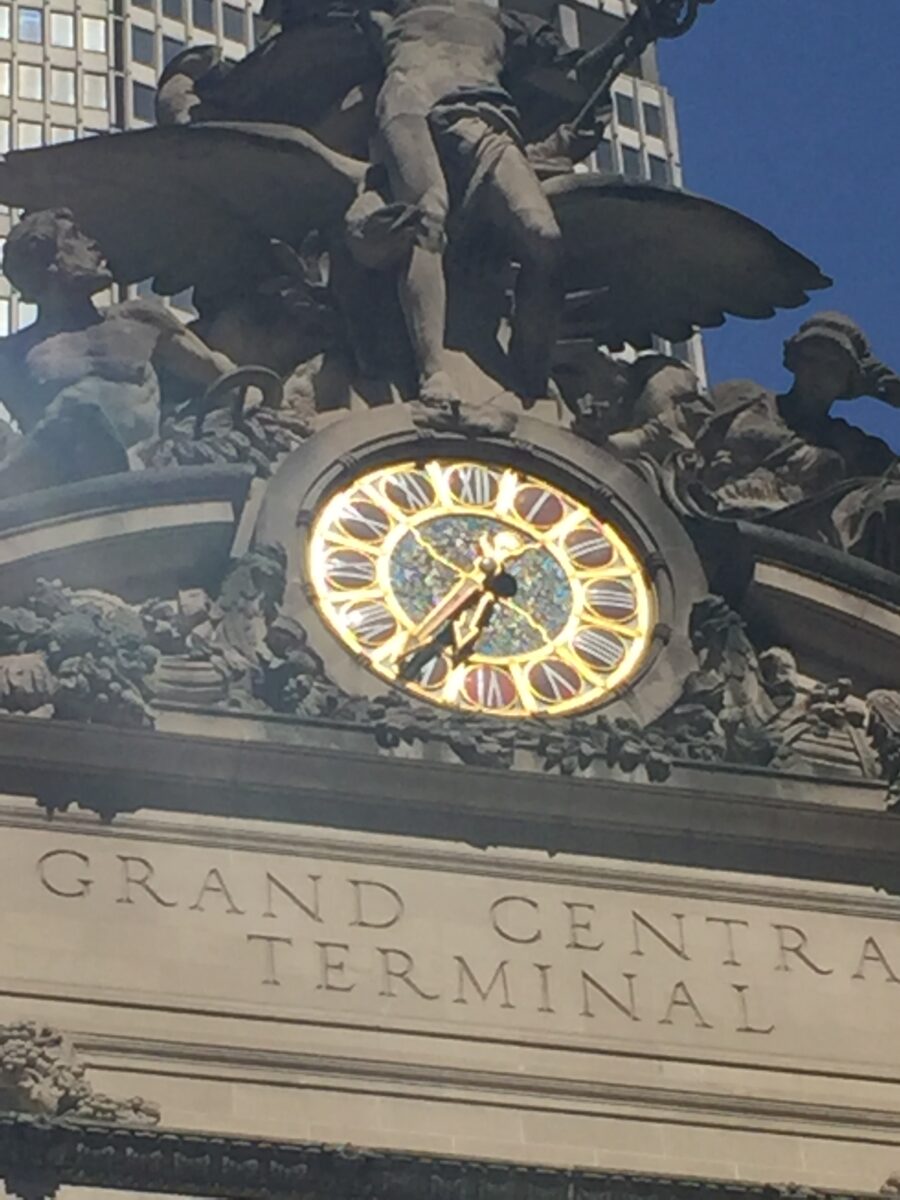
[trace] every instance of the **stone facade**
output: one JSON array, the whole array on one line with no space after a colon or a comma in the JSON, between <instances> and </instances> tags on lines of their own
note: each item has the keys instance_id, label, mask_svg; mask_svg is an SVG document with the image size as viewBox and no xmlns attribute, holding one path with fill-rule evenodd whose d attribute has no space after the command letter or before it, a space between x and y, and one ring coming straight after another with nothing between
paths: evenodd
<instances>
[{"instance_id":1,"label":"stone facade","mask_svg":"<svg viewBox=\"0 0 900 1200\"><path fill-rule=\"evenodd\" d=\"M38 319L0 343L0 612L0 1180L17 1200L128 1195L373 1200L661 1200L895 1195L900 1159L900 583L898 462L885 444L828 415L832 401L870 395L900 406L900 381L852 319L829 311L806 318L784 348L790 388L777 396L745 379L707 387L701 372L659 351L731 316L764 318L830 284L818 266L748 217L655 180L596 171L652 64L655 42L687 35L711 0L647 0L599 27L592 49L538 12L416 0L396 7L266 0L271 37L237 64L200 45L171 58L160 79L153 128L8 154L0 164L0 202L28 211L7 238L2 269ZM131 286L175 297L192 288L198 318L187 326ZM650 139L657 116L632 113Z\"/></svg>"},{"instance_id":2,"label":"stone facade","mask_svg":"<svg viewBox=\"0 0 900 1200\"><path fill-rule=\"evenodd\" d=\"M477 850L456 844L217 818L126 817L105 828L88 816L60 817L49 831L31 807L5 802L4 865L20 983L8 985L0 1017L27 1010L39 1021L71 1030L96 1087L116 1095L138 1092L159 1106L165 1128L236 1138L335 1144L467 1159L497 1159L561 1170L614 1171L771 1183L773 1177L841 1192L875 1192L896 1161L898 1096L895 1073L883 1053L894 1034L900 966L896 903L859 888L511 850Z\"/></svg>"}]
</instances>

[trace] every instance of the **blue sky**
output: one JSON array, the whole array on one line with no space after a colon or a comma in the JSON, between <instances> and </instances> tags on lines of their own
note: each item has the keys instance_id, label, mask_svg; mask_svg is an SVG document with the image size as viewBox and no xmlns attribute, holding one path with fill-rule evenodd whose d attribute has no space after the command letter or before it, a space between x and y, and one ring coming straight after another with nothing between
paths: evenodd
<instances>
[{"instance_id":1,"label":"blue sky","mask_svg":"<svg viewBox=\"0 0 900 1200\"><path fill-rule=\"evenodd\" d=\"M900 372L900 63L900 0L720 0L702 9L696 27L686 38L662 46L662 78L677 99L686 187L745 212L816 261L836 282L831 290L814 294L810 305L763 323L730 319L724 328L705 335L711 379L747 377L781 390L789 380L781 365L781 344L805 316L827 308L849 313L868 332L876 353ZM900 412L875 401L860 400L832 410L883 437L900 452Z\"/></svg>"}]
</instances>

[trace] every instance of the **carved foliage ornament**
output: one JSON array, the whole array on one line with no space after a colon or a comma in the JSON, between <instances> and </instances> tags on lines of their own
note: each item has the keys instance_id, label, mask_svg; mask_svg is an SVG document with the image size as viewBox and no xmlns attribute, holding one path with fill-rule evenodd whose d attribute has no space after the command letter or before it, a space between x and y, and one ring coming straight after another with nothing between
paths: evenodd
<instances>
[{"instance_id":1,"label":"carved foliage ornament","mask_svg":"<svg viewBox=\"0 0 900 1200\"><path fill-rule=\"evenodd\" d=\"M851 704L847 684L809 685L800 679L790 652L776 647L758 654L739 616L718 596L696 604L691 620L691 637L697 666L686 678L681 698L662 718L644 729L635 720L594 713L550 718L537 713L528 722L476 711L449 711L392 688L376 699L349 695L333 683L302 628L284 613L285 555L279 548L263 547L235 563L215 600L197 589L132 607L116 597L42 582L26 605L0 614L0 711L123 725L152 725L156 706L170 702L264 715L274 713L357 727L386 749L415 744L445 745L461 762L500 767L529 762L566 775L589 771L596 765L632 772L642 767L650 780L665 780L674 762L736 763L808 771L819 747L860 728L866 711ZM869 732L881 755L885 779L897 778L897 733L890 728L890 692L870 696Z\"/></svg>"},{"instance_id":2,"label":"carved foliage ornament","mask_svg":"<svg viewBox=\"0 0 900 1200\"><path fill-rule=\"evenodd\" d=\"M57 1031L30 1021L20 1021L0 1026L0 1110L25 1112L97 1122L151 1126L159 1121L159 1109L140 1098L118 1100L96 1092L86 1078L85 1068L77 1060L72 1044Z\"/></svg>"},{"instance_id":3,"label":"carved foliage ornament","mask_svg":"<svg viewBox=\"0 0 900 1200\"><path fill-rule=\"evenodd\" d=\"M269 1200L321 1200L339 1194L346 1200L364 1200L387 1196L395 1200L726 1200L850 1200L844 1195L790 1186L745 1184L689 1178L674 1179L630 1173L592 1173L435 1158L338 1148L122 1128L110 1129L58 1120L0 1117L0 1173L9 1191L25 1200L46 1200L61 1182L96 1189L128 1187L134 1190Z\"/></svg>"}]
</instances>

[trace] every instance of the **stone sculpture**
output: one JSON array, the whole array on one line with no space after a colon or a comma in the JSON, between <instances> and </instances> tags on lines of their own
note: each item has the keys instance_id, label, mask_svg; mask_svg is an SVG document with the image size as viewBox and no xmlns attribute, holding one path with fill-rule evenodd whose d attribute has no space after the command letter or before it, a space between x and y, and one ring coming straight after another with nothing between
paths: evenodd
<instances>
[{"instance_id":1,"label":"stone sculpture","mask_svg":"<svg viewBox=\"0 0 900 1200\"><path fill-rule=\"evenodd\" d=\"M874 357L866 337L852 319L836 313L824 313L807 320L785 346L784 364L795 377L789 390L780 397L747 381L735 381L712 389L714 412L695 438L697 460L686 469L694 478L686 488L691 504L721 516L761 520L809 536L895 571L900 567L900 539L897 522L900 481L896 457L884 442L828 414L834 400L872 395L900 407L900 378Z\"/></svg>"},{"instance_id":2,"label":"stone sculpture","mask_svg":"<svg viewBox=\"0 0 900 1200\"><path fill-rule=\"evenodd\" d=\"M235 67L191 51L169 65L163 81L158 128L10 156L0 166L0 193L31 209L68 202L85 228L100 235L120 283L152 278L162 295L193 287L206 328L226 324L269 284L272 239L297 255L314 232L328 261L327 292L356 376L342 386L349 404L417 397L483 403L511 388L525 405L546 392L553 359L571 339L589 335L612 347L649 344L654 334L679 340L730 311L753 317L805 302L808 291L829 283L814 265L749 220L709 202L666 188L571 171L597 144L615 77L656 38L677 36L692 26L701 0L645 0L614 39L585 55L565 48L549 25L525 14L496 12L472 0L449 0L441 5L405 4L393 11L301 4L274 6L282 30ZM309 307L295 317L307 363L321 353L335 369L334 334ZM433 45L452 46L453 68L438 69ZM469 360L450 380L449 351ZM174 229L168 215L175 197L180 218Z\"/></svg>"},{"instance_id":3,"label":"stone sculpture","mask_svg":"<svg viewBox=\"0 0 900 1200\"><path fill-rule=\"evenodd\" d=\"M31 210L7 244L5 272L41 308L37 324L0 344L5 401L19 428L4 431L0 495L127 469L247 462L263 477L327 423L379 405L419 401L414 421L425 435L447 430L470 439L511 439L535 400L561 393L545 415L629 463L694 530L776 525L896 570L897 471L888 447L826 414L833 399L870 393L900 403L900 380L875 360L864 334L847 318L828 313L806 322L785 349L794 384L782 397L741 381L706 391L686 363L658 353L616 356L625 345L644 351L660 336L676 343L732 314L760 319L830 283L814 264L746 217L683 191L573 169L599 144L615 78L655 40L687 32L705 0L642 0L614 38L586 54L569 49L541 19L468 0L403 0L370 8L329 0L269 0L265 13L279 29L240 64L227 64L208 48L190 48L170 63L160 81L157 128L9 155L0 162L0 200ZM847 713L847 682L808 683L786 647L756 644L741 616L719 596L696 605L688 624L696 663L674 708L650 725L599 716L520 729L474 716L444 714L390 695L374 702L340 688L284 605L284 561L279 548L254 548L221 579L219 593L193 589L140 603L55 584L38 586L23 605L0 612L0 709L137 726L153 724L158 704L186 702L362 725L382 743L441 741L465 760L508 764L525 753L561 771L590 770L598 761L663 779L674 757L793 768L812 761L808 743L842 737L863 718ZM141 299L98 309L91 298L114 281L125 286L148 280L162 297L191 288L199 317L188 329L157 303ZM250 382L285 403L243 412L242 393ZM883 743L884 705L872 703L870 737Z\"/></svg>"},{"instance_id":4,"label":"stone sculpture","mask_svg":"<svg viewBox=\"0 0 900 1200\"><path fill-rule=\"evenodd\" d=\"M597 147L603 128L595 109L607 103L613 78L663 32L681 33L688 23L671 27L672 15L682 4L643 2L615 42L582 54L569 50L548 27L515 14L506 16L474 0L444 0L439 4L402 0L389 13L375 8L368 14L386 70L376 101L372 156L386 174L392 201L416 215L414 228L400 227L399 294L418 369L420 399L438 404L460 400L443 364L447 303L442 258L452 209L458 221L470 208L495 229L519 264L509 348L511 375L518 393L528 400L546 395L563 296L561 230L536 172L542 160L564 158L563 171ZM521 120L508 89L540 71L544 86L565 92L566 85L590 98L578 116L537 146L526 145Z\"/></svg>"},{"instance_id":5,"label":"stone sculpture","mask_svg":"<svg viewBox=\"0 0 900 1200\"><path fill-rule=\"evenodd\" d=\"M159 1108L141 1098L119 1100L94 1091L70 1041L56 1030L33 1021L23 1020L0 1024L0 1104L4 1110L20 1111L51 1117L59 1116L78 1121L134 1126L146 1128L156 1125L160 1118Z\"/></svg>"},{"instance_id":6,"label":"stone sculpture","mask_svg":"<svg viewBox=\"0 0 900 1200\"><path fill-rule=\"evenodd\" d=\"M0 497L129 468L129 464L141 465L140 452L158 436L162 409L160 374L164 372L197 395L229 378L235 367L229 358L210 349L163 305L139 298L98 310L92 297L112 284L112 275L99 245L81 233L69 210L59 209L31 214L14 227L6 244L3 272L24 298L39 306L35 323L0 342L2 400L26 436L9 450L0 470Z\"/></svg>"}]
</instances>

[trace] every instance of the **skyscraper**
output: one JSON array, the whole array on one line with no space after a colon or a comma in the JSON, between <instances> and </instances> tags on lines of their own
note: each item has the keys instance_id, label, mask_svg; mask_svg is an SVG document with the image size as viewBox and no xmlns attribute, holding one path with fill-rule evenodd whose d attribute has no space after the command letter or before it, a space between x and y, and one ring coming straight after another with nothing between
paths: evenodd
<instances>
[{"instance_id":1,"label":"skyscraper","mask_svg":"<svg viewBox=\"0 0 900 1200\"><path fill-rule=\"evenodd\" d=\"M155 83L165 63L188 43L217 43L227 58L242 58L253 41L253 0L32 0L28 2L0 3L0 151L22 149L153 122ZM33 320L32 308L13 295L5 281L0 281L0 336ZM0 239L7 234L11 214L0 211Z\"/></svg>"},{"instance_id":2,"label":"skyscraper","mask_svg":"<svg viewBox=\"0 0 900 1200\"><path fill-rule=\"evenodd\" d=\"M683 177L675 103L661 80L655 48L650 48L634 68L620 76L614 87L612 120L607 136L590 166L663 185L683 186ZM592 3L567 0L555 5L556 20L563 36L571 46L589 48L608 36L635 8L634 0L596 0ZM689 342L676 345L660 342L657 349L675 355L690 363L704 382L706 377L701 338L695 337Z\"/></svg>"}]
</instances>

